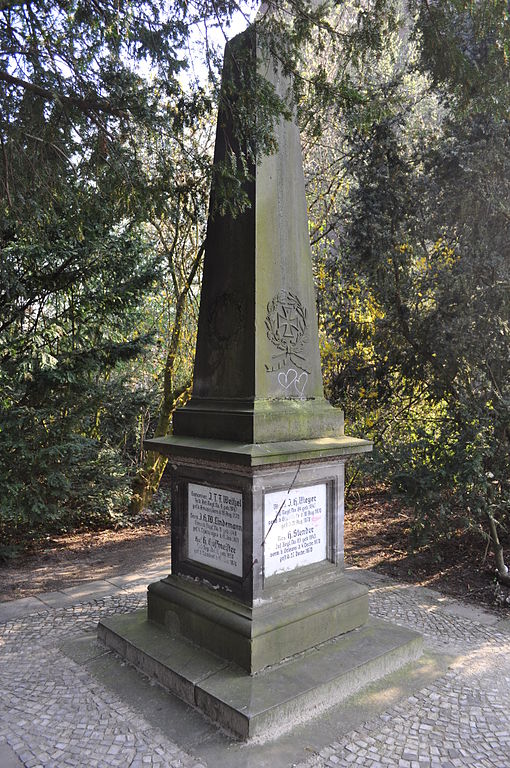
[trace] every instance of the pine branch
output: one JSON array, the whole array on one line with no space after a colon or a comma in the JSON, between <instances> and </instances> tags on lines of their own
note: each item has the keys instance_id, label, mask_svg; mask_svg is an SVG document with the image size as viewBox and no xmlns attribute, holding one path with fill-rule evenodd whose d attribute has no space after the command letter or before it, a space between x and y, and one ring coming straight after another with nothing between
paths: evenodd
<instances>
[{"instance_id":1,"label":"pine branch","mask_svg":"<svg viewBox=\"0 0 510 768\"><path fill-rule=\"evenodd\" d=\"M128 117L128 113L124 110L112 106L107 102L100 99L88 99L73 95L64 95L50 90L33 83L21 79L4 72L0 71L0 80L16 86L21 87L34 93L47 100L55 100L71 106L76 107L85 113L102 112L115 116L124 118Z\"/></svg>"}]
</instances>

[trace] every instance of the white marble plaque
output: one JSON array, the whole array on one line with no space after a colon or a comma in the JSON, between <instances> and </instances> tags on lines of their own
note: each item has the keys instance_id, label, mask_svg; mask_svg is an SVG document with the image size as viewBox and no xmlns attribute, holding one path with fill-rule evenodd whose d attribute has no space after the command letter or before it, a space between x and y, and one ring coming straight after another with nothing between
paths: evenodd
<instances>
[{"instance_id":1,"label":"white marble plaque","mask_svg":"<svg viewBox=\"0 0 510 768\"><path fill-rule=\"evenodd\" d=\"M266 577L326 559L327 532L326 483L294 489L289 492L282 491L265 494L264 502L265 537L264 553L264 571Z\"/></svg>"},{"instance_id":2,"label":"white marble plaque","mask_svg":"<svg viewBox=\"0 0 510 768\"><path fill-rule=\"evenodd\" d=\"M193 560L237 576L242 576L242 494L228 490L188 483L188 557Z\"/></svg>"}]
</instances>

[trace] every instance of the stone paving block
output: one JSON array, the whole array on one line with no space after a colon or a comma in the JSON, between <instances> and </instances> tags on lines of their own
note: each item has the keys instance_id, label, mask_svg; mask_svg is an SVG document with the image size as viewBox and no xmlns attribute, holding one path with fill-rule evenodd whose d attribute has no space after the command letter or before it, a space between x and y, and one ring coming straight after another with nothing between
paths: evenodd
<instances>
[{"instance_id":1,"label":"stone paving block","mask_svg":"<svg viewBox=\"0 0 510 768\"><path fill-rule=\"evenodd\" d=\"M102 596L115 594L118 590L118 588L105 580L97 580L95 581L88 581L78 585L61 590L63 594L72 597L76 603L77 602L88 600L92 600Z\"/></svg>"},{"instance_id":2,"label":"stone paving block","mask_svg":"<svg viewBox=\"0 0 510 768\"><path fill-rule=\"evenodd\" d=\"M107 581L115 586L123 588L129 586L140 584L145 584L147 585L154 581L160 580L168 575L170 568L165 569L158 569L157 571L137 572L118 576L108 577Z\"/></svg>"},{"instance_id":3,"label":"stone paving block","mask_svg":"<svg viewBox=\"0 0 510 768\"><path fill-rule=\"evenodd\" d=\"M379 584L385 582L390 582L389 578L383 574L379 574L373 571L368 571L355 566L350 566L345 569L347 575L354 580L367 585Z\"/></svg>"},{"instance_id":4,"label":"stone paving block","mask_svg":"<svg viewBox=\"0 0 510 768\"><path fill-rule=\"evenodd\" d=\"M16 754L7 743L0 743L0 764L1 768L24 768L23 764L18 758Z\"/></svg>"},{"instance_id":5,"label":"stone paving block","mask_svg":"<svg viewBox=\"0 0 510 768\"><path fill-rule=\"evenodd\" d=\"M487 626L492 626L498 623L498 616L475 606L457 601L453 601L444 605L443 609L445 612L455 616L459 616Z\"/></svg>"},{"instance_id":6,"label":"stone paving block","mask_svg":"<svg viewBox=\"0 0 510 768\"><path fill-rule=\"evenodd\" d=\"M44 605L55 609L67 607L76 603L76 599L73 595L65 593L61 591L55 591L38 594L38 598Z\"/></svg>"},{"instance_id":7,"label":"stone paving block","mask_svg":"<svg viewBox=\"0 0 510 768\"><path fill-rule=\"evenodd\" d=\"M42 601L36 597L27 597L16 600L0 603L0 623L12 620L32 613L36 613L47 610L47 606Z\"/></svg>"},{"instance_id":8,"label":"stone paving block","mask_svg":"<svg viewBox=\"0 0 510 768\"><path fill-rule=\"evenodd\" d=\"M320 718L307 730L293 732L287 739L241 749L200 719L194 710L166 712L166 694L131 670L135 684L131 700L105 682L104 675L93 675L88 665L100 662L93 635L98 619L144 607L146 574L140 574L122 591L111 583L103 595L104 581L83 584L91 598L69 596L73 605L50 608L51 595L0 604L0 675L2 682L0 701L0 768L40 768L74 766L78 768L106 768L148 765L187 768L286 768L324 768L355 765L364 768L395 768L403 758L414 768L510 768L510 733L507 702L510 696L510 619L483 624L471 610L454 613L447 609L452 600L416 588L404 589L387 579L374 582L371 592L371 615L423 632L428 648L437 651L437 659L446 659L445 652L457 652L455 663L407 690L402 680L393 679L391 692L378 687L370 695L379 702L378 710L368 710L365 697L358 700L358 719L344 719ZM67 642L75 643L73 659L61 650ZM106 756L112 744L119 748L119 754ZM76 649L77 638L84 637L83 648ZM116 664L117 676L128 672ZM2 609L9 608L9 617L2 618ZM143 685L148 698L140 699ZM151 757L151 763L143 763L143 757Z\"/></svg>"}]
</instances>

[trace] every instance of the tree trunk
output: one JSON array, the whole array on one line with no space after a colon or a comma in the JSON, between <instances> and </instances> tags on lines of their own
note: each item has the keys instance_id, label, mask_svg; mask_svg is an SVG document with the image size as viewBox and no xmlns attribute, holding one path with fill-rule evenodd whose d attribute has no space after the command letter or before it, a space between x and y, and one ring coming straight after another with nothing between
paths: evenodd
<instances>
[{"instance_id":1,"label":"tree trunk","mask_svg":"<svg viewBox=\"0 0 510 768\"><path fill-rule=\"evenodd\" d=\"M168 459L160 454L153 451L148 451L143 464L136 474L132 484L132 494L130 504L130 513L134 515L139 513L149 505L154 494L158 489ZM178 405L185 403L189 396L191 387L187 385L176 390L164 397L159 416L158 423L154 436L159 437L167 435L170 429L171 416Z\"/></svg>"},{"instance_id":2,"label":"tree trunk","mask_svg":"<svg viewBox=\"0 0 510 768\"><path fill-rule=\"evenodd\" d=\"M176 314L165 364L163 392L163 398L159 414L157 426L154 433L154 437L164 437L169 433L172 415L180 399L190 389L188 385L175 390L173 385L174 377L174 370L181 336L186 296L181 294L176 305ZM150 502L158 487L167 462L166 458L155 452L149 451L142 466L138 471L133 481L130 508L132 514L140 513Z\"/></svg>"},{"instance_id":3,"label":"tree trunk","mask_svg":"<svg viewBox=\"0 0 510 768\"><path fill-rule=\"evenodd\" d=\"M504 559L504 551L499 539L496 521L490 509L487 512L487 516L489 525L491 542L495 557L496 565L496 576L499 582L507 586L510 586L510 575Z\"/></svg>"},{"instance_id":4,"label":"tree trunk","mask_svg":"<svg viewBox=\"0 0 510 768\"><path fill-rule=\"evenodd\" d=\"M179 290L178 282L172 260L173 248L169 251L169 262L176 296L175 317L165 363L162 404L159 412L158 423L154 433L154 437L164 437L169 433L172 415L178 405L184 405L191 393L191 382L180 388L174 389L174 375L178 352L182 334L187 299L189 292L201 263L205 248L205 240L196 252L184 283ZM167 463L167 459L156 452L149 451L142 466L137 472L132 485L132 495L130 503L130 512L135 515L148 505L159 486L160 481Z\"/></svg>"},{"instance_id":5,"label":"tree trunk","mask_svg":"<svg viewBox=\"0 0 510 768\"><path fill-rule=\"evenodd\" d=\"M132 483L132 494L130 504L130 513L134 515L138 514L149 505L154 494L157 490L167 462L167 459L160 455L153 452L148 452L144 463L141 469L139 469Z\"/></svg>"}]
</instances>

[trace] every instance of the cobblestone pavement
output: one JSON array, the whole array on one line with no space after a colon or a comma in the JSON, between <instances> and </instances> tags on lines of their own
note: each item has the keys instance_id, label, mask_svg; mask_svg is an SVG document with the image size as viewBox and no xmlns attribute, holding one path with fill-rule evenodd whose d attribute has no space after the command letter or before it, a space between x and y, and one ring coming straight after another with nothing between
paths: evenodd
<instances>
[{"instance_id":1,"label":"cobblestone pavement","mask_svg":"<svg viewBox=\"0 0 510 768\"><path fill-rule=\"evenodd\" d=\"M305 762L299 768L337 768L341 766L416 768L510 768L510 630L508 622L497 623L496 618L471 611L460 604L442 605L439 594L376 579L371 591L371 614L423 632L427 649L458 653L458 659L441 678L324 748ZM154 728L91 675L59 650L60 644L86 630L93 631L99 618L114 613L132 611L144 605L145 595L124 593L92 601L16 618L0 624L0 768L2 747L9 746L16 764L31 768L63 768L67 766L89 768L144 768L151 765L172 768L205 768L204 762L183 751Z\"/></svg>"},{"instance_id":2,"label":"cobblestone pavement","mask_svg":"<svg viewBox=\"0 0 510 768\"><path fill-rule=\"evenodd\" d=\"M423 633L426 649L460 653L458 660L443 677L340 740L329 745L301 766L336 768L343 766L418 768L510 768L510 628L504 623L488 626L441 609L437 604L420 601L420 590L388 584L371 590L371 614L415 629Z\"/></svg>"}]
</instances>

